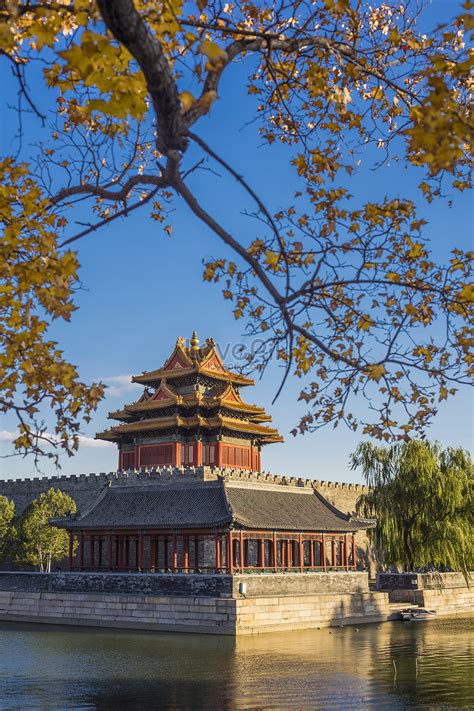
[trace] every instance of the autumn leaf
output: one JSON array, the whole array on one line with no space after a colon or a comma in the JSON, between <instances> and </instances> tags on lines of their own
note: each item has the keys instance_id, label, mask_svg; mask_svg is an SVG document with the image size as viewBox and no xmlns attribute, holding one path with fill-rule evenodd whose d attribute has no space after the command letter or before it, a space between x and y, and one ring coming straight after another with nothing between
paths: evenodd
<instances>
[{"instance_id":1,"label":"autumn leaf","mask_svg":"<svg viewBox=\"0 0 474 711\"><path fill-rule=\"evenodd\" d=\"M382 364L372 364L365 367L369 379L379 382L386 372L385 366Z\"/></svg>"}]
</instances>

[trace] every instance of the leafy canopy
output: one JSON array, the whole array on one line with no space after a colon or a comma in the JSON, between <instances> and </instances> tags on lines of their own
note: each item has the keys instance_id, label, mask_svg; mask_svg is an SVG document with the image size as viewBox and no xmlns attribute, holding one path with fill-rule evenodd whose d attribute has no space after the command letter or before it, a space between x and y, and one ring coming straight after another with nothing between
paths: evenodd
<instances>
[{"instance_id":1,"label":"leafy canopy","mask_svg":"<svg viewBox=\"0 0 474 711\"><path fill-rule=\"evenodd\" d=\"M39 495L26 509L20 520L18 527L18 532L21 545L19 557L20 561L37 567L42 572L51 572L52 564L64 558L68 554L69 538L67 531L51 526L49 521L53 518L66 516L77 511L76 503L70 496L61 491L50 488L47 492Z\"/></svg>"},{"instance_id":2,"label":"leafy canopy","mask_svg":"<svg viewBox=\"0 0 474 711\"><path fill-rule=\"evenodd\" d=\"M381 564L385 567L393 566L408 571L426 569L462 571L467 578L473 568L474 534L474 501L473 497L474 471L469 454L460 448L442 450L439 444L416 440L386 448L367 443L360 444L352 459L354 468L361 468L367 483L372 489L358 501L358 513L366 517L377 517L376 528L369 531Z\"/></svg>"},{"instance_id":3,"label":"leafy canopy","mask_svg":"<svg viewBox=\"0 0 474 711\"><path fill-rule=\"evenodd\" d=\"M14 524L15 520L15 509L14 502L9 500L6 496L0 495L0 560L3 560L5 556L9 554L9 549L16 533Z\"/></svg>"},{"instance_id":4,"label":"leafy canopy","mask_svg":"<svg viewBox=\"0 0 474 711\"><path fill-rule=\"evenodd\" d=\"M47 338L48 323L57 318L69 320L74 308L72 301L72 290L77 277L78 259L72 251L59 251L57 243L57 234L62 219L48 209L49 202L29 173L28 167L9 158L0 162L0 221L4 227L0 245L0 263L3 269L0 284L1 343L0 368L0 412L15 411L18 420L19 434L15 441L15 450L20 453L32 452L38 458L43 452L44 443L61 444L69 455L77 449L81 415L87 421L103 393L102 385L87 386L78 380L76 368L66 360L55 342ZM45 406L53 411L56 423L53 433L48 432L45 423L37 416ZM53 453L49 451L46 456L53 457Z\"/></svg>"},{"instance_id":5,"label":"leafy canopy","mask_svg":"<svg viewBox=\"0 0 474 711\"><path fill-rule=\"evenodd\" d=\"M176 195L213 233L226 251L205 263L204 280L221 283L236 319L245 319L249 333L264 335L266 345L249 365L262 369L274 353L291 373L305 379L301 397L309 406L295 433L341 422L381 439L405 439L424 430L443 401L472 376L472 256L453 246L450 260L440 264L430 252L425 226L413 202L398 195L360 204L347 189L348 176L355 181L360 170L398 160L420 176L420 194L430 201L443 198L443 190L462 191L470 187L469 36L473 24L468 1L458 16L426 35L421 29L430 12L429 4L406 0L369 3L344 0L241 2L232 3L135 0L66 0L37 3L11 0L0 9L0 49L18 80L20 108L26 107L42 121L51 121L28 88L29 73L39 76L50 91L52 114L49 136L29 151L27 162L8 157L0 163L0 215L4 228L1 287L4 356L0 362L3 408L17 411L21 433L14 446L21 452L44 452L37 434L48 435L37 420L37 403L49 402L57 418L55 438L70 454L76 447L80 417L88 417L103 393L100 384L87 388L45 332L52 319L70 317L78 263L68 245L142 208L170 234L169 210ZM254 103L256 131L263 142L282 146L281 179L291 173L299 187L285 205L268 205L235 166L231 140L223 157L199 135L199 118L210 116L225 74L237 63L247 75L246 88ZM237 183L250 219L246 232L233 234L216 216L216 187L209 181L206 195L199 192L204 161ZM369 402L368 412L360 414L361 397ZM84 224L83 213L88 207L91 220Z\"/></svg>"}]
</instances>

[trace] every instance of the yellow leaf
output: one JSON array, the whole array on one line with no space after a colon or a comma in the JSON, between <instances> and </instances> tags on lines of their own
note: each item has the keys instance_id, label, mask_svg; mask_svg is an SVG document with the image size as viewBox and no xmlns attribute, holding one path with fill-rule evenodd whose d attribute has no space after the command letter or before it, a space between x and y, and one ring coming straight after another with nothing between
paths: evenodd
<instances>
[{"instance_id":1,"label":"yellow leaf","mask_svg":"<svg viewBox=\"0 0 474 711\"><path fill-rule=\"evenodd\" d=\"M357 325L357 330L369 331L370 327L374 325L374 321L368 316L364 315L360 319Z\"/></svg>"},{"instance_id":2,"label":"yellow leaf","mask_svg":"<svg viewBox=\"0 0 474 711\"><path fill-rule=\"evenodd\" d=\"M466 302L470 303L474 301L474 286L471 284L466 284L461 290L458 295L460 299L461 299Z\"/></svg>"},{"instance_id":3,"label":"yellow leaf","mask_svg":"<svg viewBox=\"0 0 474 711\"><path fill-rule=\"evenodd\" d=\"M385 366L382 364L374 364L366 366L365 370L370 380L374 380L378 382L386 372Z\"/></svg>"},{"instance_id":4,"label":"yellow leaf","mask_svg":"<svg viewBox=\"0 0 474 711\"><path fill-rule=\"evenodd\" d=\"M183 110L186 111L190 108L193 103L194 103L195 99L194 96L189 92L185 91L180 94L180 98Z\"/></svg>"},{"instance_id":5,"label":"yellow leaf","mask_svg":"<svg viewBox=\"0 0 474 711\"><path fill-rule=\"evenodd\" d=\"M212 68L216 69L223 65L227 60L228 56L225 50L215 43L208 40L206 40L201 43L200 50L201 54L203 54L208 57L209 62L206 66L207 70Z\"/></svg>"}]
</instances>

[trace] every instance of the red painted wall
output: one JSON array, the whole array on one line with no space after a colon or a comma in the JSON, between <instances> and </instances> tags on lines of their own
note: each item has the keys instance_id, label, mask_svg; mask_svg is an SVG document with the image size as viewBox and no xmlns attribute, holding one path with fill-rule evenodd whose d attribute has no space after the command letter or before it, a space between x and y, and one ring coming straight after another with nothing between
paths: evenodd
<instances>
[{"instance_id":1,"label":"red painted wall","mask_svg":"<svg viewBox=\"0 0 474 711\"><path fill-rule=\"evenodd\" d=\"M119 468L127 470L136 467L157 467L169 465L178 466L182 465L189 466L199 466L203 464L210 466L232 467L260 471L260 453L256 447L235 445L224 442L219 442L204 444L200 441L181 443L174 442L149 445L137 445L134 451L124 451L119 454Z\"/></svg>"}]
</instances>

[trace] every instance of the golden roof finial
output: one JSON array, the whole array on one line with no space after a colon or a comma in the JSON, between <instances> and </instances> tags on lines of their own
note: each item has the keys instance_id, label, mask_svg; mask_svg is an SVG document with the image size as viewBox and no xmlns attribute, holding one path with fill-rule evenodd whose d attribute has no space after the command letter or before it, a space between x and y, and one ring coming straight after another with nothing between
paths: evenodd
<instances>
[{"instance_id":1,"label":"golden roof finial","mask_svg":"<svg viewBox=\"0 0 474 711\"><path fill-rule=\"evenodd\" d=\"M190 347L192 351L197 351L199 348L199 340L197 336L197 333L194 329L190 343Z\"/></svg>"}]
</instances>

